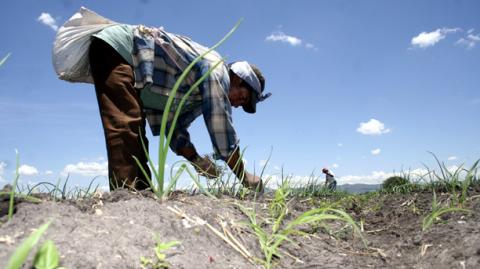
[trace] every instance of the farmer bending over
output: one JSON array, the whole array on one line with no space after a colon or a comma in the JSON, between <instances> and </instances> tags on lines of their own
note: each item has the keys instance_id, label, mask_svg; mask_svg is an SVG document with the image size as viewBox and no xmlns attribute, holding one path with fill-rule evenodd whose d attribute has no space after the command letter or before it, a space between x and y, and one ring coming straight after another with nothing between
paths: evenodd
<instances>
[{"instance_id":1,"label":"farmer bending over","mask_svg":"<svg viewBox=\"0 0 480 269\"><path fill-rule=\"evenodd\" d=\"M90 66L94 82L107 148L110 190L122 185L139 190L148 189L148 183L132 156L136 156L150 176L146 156L141 144L141 138L148 149L145 127L147 120L154 135L160 135L160 127L165 105L175 83L180 75L193 60L208 49L184 36L167 32L160 28L151 28L121 24L116 24L106 28L92 36L89 54ZM272 94L263 95L265 80L261 73L255 66L243 61L228 65L220 64L188 98L182 110L175 128L170 145L172 151L193 163L199 173L209 177L218 177L217 169L210 159L200 157L190 138L188 128L193 120L203 115L217 159L224 160L246 187L255 188L262 185L261 178L246 171L240 155L239 142L232 121L232 107L241 107L248 113L256 113L256 104ZM168 116L167 133L172 123L174 112L178 107L180 101L192 84L223 58L218 53L211 52L197 63L180 86L175 96Z\"/></svg>"},{"instance_id":2,"label":"farmer bending over","mask_svg":"<svg viewBox=\"0 0 480 269\"><path fill-rule=\"evenodd\" d=\"M323 168L322 171L325 175L326 176L325 185L326 188L331 191L335 191L337 183L334 177L334 174L326 168Z\"/></svg>"}]
</instances>

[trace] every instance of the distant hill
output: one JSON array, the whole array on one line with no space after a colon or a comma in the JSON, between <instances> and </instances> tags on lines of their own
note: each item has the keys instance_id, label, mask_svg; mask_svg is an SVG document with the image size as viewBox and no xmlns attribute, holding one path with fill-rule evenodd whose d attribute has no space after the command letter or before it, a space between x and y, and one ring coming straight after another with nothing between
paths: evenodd
<instances>
[{"instance_id":1,"label":"distant hill","mask_svg":"<svg viewBox=\"0 0 480 269\"><path fill-rule=\"evenodd\" d=\"M362 193L371 191L375 191L381 188L380 184L345 184L337 186L337 190L341 190L352 193Z\"/></svg>"}]
</instances>

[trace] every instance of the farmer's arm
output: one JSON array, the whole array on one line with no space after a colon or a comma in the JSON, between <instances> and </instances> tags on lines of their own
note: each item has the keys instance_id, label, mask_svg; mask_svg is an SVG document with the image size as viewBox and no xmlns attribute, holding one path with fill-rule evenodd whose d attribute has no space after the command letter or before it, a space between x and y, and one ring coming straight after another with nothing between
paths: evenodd
<instances>
[{"instance_id":1,"label":"farmer's arm","mask_svg":"<svg viewBox=\"0 0 480 269\"><path fill-rule=\"evenodd\" d=\"M216 68L225 68L225 74L220 70L217 72L212 72L208 78L203 82L200 88L202 96L202 112L206 126L208 130L215 154L216 159L220 159L227 161L230 156L238 146L239 141L233 126L232 115L232 108L228 99L227 93L229 86L228 72L225 67L221 66ZM208 72L209 65L202 66L203 72Z\"/></svg>"},{"instance_id":2,"label":"farmer's arm","mask_svg":"<svg viewBox=\"0 0 480 269\"><path fill-rule=\"evenodd\" d=\"M169 145L172 151L178 155L183 157L189 161L192 162L199 157L195 147L191 141L190 136L188 129L193 118L188 117L189 115L187 114L179 117L176 125L172 135L172 138ZM171 127L168 122L166 133L168 134Z\"/></svg>"},{"instance_id":3,"label":"farmer's arm","mask_svg":"<svg viewBox=\"0 0 480 269\"><path fill-rule=\"evenodd\" d=\"M222 73L220 69L219 72L214 72L206 79L201 88L202 96L202 111L204 118L214 149L217 158L224 160L237 177L245 185L251 187L255 187L256 183L260 181L259 177L252 175L246 171L242 160L238 144L240 144L233 126L232 115L232 108L228 98L226 88L230 87L228 75Z\"/></svg>"},{"instance_id":4,"label":"farmer's arm","mask_svg":"<svg viewBox=\"0 0 480 269\"><path fill-rule=\"evenodd\" d=\"M190 147L184 147L177 149L177 154L184 157L186 159L191 162L193 162L200 157L197 152L194 146L193 145Z\"/></svg>"},{"instance_id":5,"label":"farmer's arm","mask_svg":"<svg viewBox=\"0 0 480 269\"><path fill-rule=\"evenodd\" d=\"M190 139L190 135L188 131L188 126L189 128L191 122L196 118L195 113L185 113L184 115L180 116L175 127L170 144L170 149L178 155L183 157L192 163L196 171L203 176L210 178L214 178L218 177L218 172L215 164L211 162L209 158L201 158L197 152L197 151ZM170 124L167 124L167 133L170 128Z\"/></svg>"},{"instance_id":6,"label":"farmer's arm","mask_svg":"<svg viewBox=\"0 0 480 269\"><path fill-rule=\"evenodd\" d=\"M243 161L241 158L240 150L238 146L237 149L232 153L227 161L227 164L237 177L237 178L241 180L244 185L250 187L257 187L258 182L261 181L259 177L250 173L245 169Z\"/></svg>"}]
</instances>

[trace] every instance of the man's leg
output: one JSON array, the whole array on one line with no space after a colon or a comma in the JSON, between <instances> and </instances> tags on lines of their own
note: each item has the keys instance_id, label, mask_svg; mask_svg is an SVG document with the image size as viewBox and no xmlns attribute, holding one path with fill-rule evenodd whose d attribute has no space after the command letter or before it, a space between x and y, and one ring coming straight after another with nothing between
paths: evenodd
<instances>
[{"instance_id":1,"label":"man's leg","mask_svg":"<svg viewBox=\"0 0 480 269\"><path fill-rule=\"evenodd\" d=\"M133 68L112 48L101 39L93 38L89 54L91 70L95 85L96 94L105 136L107 150L110 190L120 187L134 188L140 190L148 188L148 183L132 156L137 157L150 177L150 171L147 165L147 159L141 144L141 138L148 149L148 141L145 134L145 116L142 110L142 104L138 90L134 88L134 77Z\"/></svg>"}]
</instances>

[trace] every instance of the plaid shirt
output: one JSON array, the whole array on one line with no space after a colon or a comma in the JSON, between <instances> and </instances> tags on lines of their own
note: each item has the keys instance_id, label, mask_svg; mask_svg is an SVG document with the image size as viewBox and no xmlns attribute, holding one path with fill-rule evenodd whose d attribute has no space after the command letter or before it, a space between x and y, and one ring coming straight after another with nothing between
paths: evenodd
<instances>
[{"instance_id":1,"label":"plaid shirt","mask_svg":"<svg viewBox=\"0 0 480 269\"><path fill-rule=\"evenodd\" d=\"M164 105L170 94L175 83L181 74L192 61L208 49L186 37L166 32L162 28L156 29L139 26L134 30L133 53L135 76L135 88L143 88L142 92L149 91L152 98L147 98L143 95L146 117L154 135L160 135L160 129ZM238 141L232 120L232 109L228 97L230 83L227 66L221 64L210 74L198 88L194 90L187 100L178 119L170 145L170 147L176 154L181 147L193 147L187 128L198 116L203 115L214 149L216 158L226 160L238 145ZM179 87L168 115L167 132L170 128L172 120L182 98L192 85L216 63L222 59L218 53L212 51L196 64ZM156 103L149 105L153 99Z\"/></svg>"}]
</instances>

